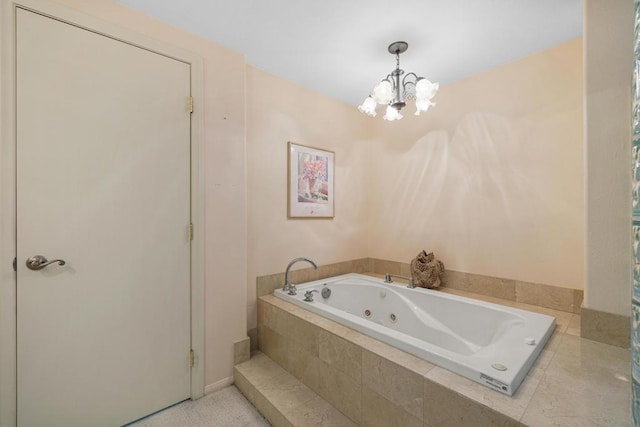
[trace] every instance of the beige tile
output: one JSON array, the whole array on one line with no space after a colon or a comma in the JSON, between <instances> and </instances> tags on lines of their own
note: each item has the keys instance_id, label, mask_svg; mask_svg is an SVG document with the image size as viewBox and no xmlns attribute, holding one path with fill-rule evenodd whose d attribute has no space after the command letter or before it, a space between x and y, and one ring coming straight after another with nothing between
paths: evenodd
<instances>
[{"instance_id":1,"label":"beige tile","mask_svg":"<svg viewBox=\"0 0 640 427\"><path fill-rule=\"evenodd\" d=\"M345 374L353 378L356 382L361 382L362 362L362 351L361 347L350 342L342 338L324 330L320 330L318 335L319 359Z\"/></svg>"},{"instance_id":2,"label":"beige tile","mask_svg":"<svg viewBox=\"0 0 640 427\"><path fill-rule=\"evenodd\" d=\"M584 297L584 292L581 290L574 290L574 301L573 306L574 310L574 314L579 314L581 313L581 309Z\"/></svg>"},{"instance_id":3,"label":"beige tile","mask_svg":"<svg viewBox=\"0 0 640 427\"><path fill-rule=\"evenodd\" d=\"M255 406L255 402L256 398L257 390L245 376L236 366L234 369L234 384L245 397Z\"/></svg>"},{"instance_id":4,"label":"beige tile","mask_svg":"<svg viewBox=\"0 0 640 427\"><path fill-rule=\"evenodd\" d=\"M553 365L560 366L571 373L574 369L584 369L584 374L588 375L590 370L604 369L607 372L615 374L614 376L623 375L628 376L631 368L631 354L630 349L626 349L597 342L590 340L569 335L565 335L556 351L556 354L553 360Z\"/></svg>"},{"instance_id":5,"label":"beige tile","mask_svg":"<svg viewBox=\"0 0 640 427\"><path fill-rule=\"evenodd\" d=\"M331 333L345 340L355 344L360 344L361 338L366 336L352 329L332 321L327 320L327 321L317 325L322 328L326 331Z\"/></svg>"},{"instance_id":6,"label":"beige tile","mask_svg":"<svg viewBox=\"0 0 640 427\"><path fill-rule=\"evenodd\" d=\"M526 424L536 426L559 425L579 426L630 425L631 381L630 377L631 365L629 350L583 339L569 335L565 335L545 373L522 419Z\"/></svg>"},{"instance_id":7,"label":"beige tile","mask_svg":"<svg viewBox=\"0 0 640 427\"><path fill-rule=\"evenodd\" d=\"M624 348L628 348L630 344L630 320L629 316L617 315L586 308L582 308L581 313L581 336L588 339Z\"/></svg>"},{"instance_id":8,"label":"beige tile","mask_svg":"<svg viewBox=\"0 0 640 427\"><path fill-rule=\"evenodd\" d=\"M534 378L541 379L555 354L555 350L544 349L540 354L536 360L527 374L527 378L525 378L524 382L527 382L529 377Z\"/></svg>"},{"instance_id":9,"label":"beige tile","mask_svg":"<svg viewBox=\"0 0 640 427\"><path fill-rule=\"evenodd\" d=\"M290 315L287 325L287 335L288 339L295 341L298 345L311 354L317 357L318 355L318 335L320 328L316 325L306 320L294 315Z\"/></svg>"},{"instance_id":10,"label":"beige tile","mask_svg":"<svg viewBox=\"0 0 640 427\"><path fill-rule=\"evenodd\" d=\"M430 380L424 380L424 426L429 427L465 427L522 426L519 422L486 406L474 401Z\"/></svg>"},{"instance_id":11,"label":"beige tile","mask_svg":"<svg viewBox=\"0 0 640 427\"><path fill-rule=\"evenodd\" d=\"M408 277L411 277L411 271L410 264L406 263L400 263L400 275Z\"/></svg>"},{"instance_id":12,"label":"beige tile","mask_svg":"<svg viewBox=\"0 0 640 427\"><path fill-rule=\"evenodd\" d=\"M525 379L513 396L508 396L498 392L488 387L444 369L437 366L425 376L426 380L436 383L478 404L489 407L509 417L517 420L521 418L539 383L541 375L525 377Z\"/></svg>"},{"instance_id":13,"label":"beige tile","mask_svg":"<svg viewBox=\"0 0 640 427\"><path fill-rule=\"evenodd\" d=\"M379 274L386 274L386 273L400 275L401 263L393 261L382 260L378 259L374 259L373 263L374 267L373 272Z\"/></svg>"},{"instance_id":14,"label":"beige tile","mask_svg":"<svg viewBox=\"0 0 640 427\"><path fill-rule=\"evenodd\" d=\"M234 365L248 361L250 357L250 338L248 337L244 339L236 342L234 342Z\"/></svg>"},{"instance_id":15,"label":"beige tile","mask_svg":"<svg viewBox=\"0 0 640 427\"><path fill-rule=\"evenodd\" d=\"M236 375L234 381L236 386L241 392L253 405L269 422L273 427L292 427L293 425L262 395L247 379L240 375Z\"/></svg>"},{"instance_id":16,"label":"beige tile","mask_svg":"<svg viewBox=\"0 0 640 427\"><path fill-rule=\"evenodd\" d=\"M258 324L257 317L257 300L247 304L246 308L247 314L247 326L250 327L257 327L257 322Z\"/></svg>"},{"instance_id":17,"label":"beige tile","mask_svg":"<svg viewBox=\"0 0 640 427\"><path fill-rule=\"evenodd\" d=\"M287 327L289 316L287 312L278 307L263 300L258 300L258 324L271 328L274 331L284 335L287 333Z\"/></svg>"},{"instance_id":18,"label":"beige tile","mask_svg":"<svg viewBox=\"0 0 640 427\"><path fill-rule=\"evenodd\" d=\"M318 394L325 399L337 409L357 424L360 422L362 411L362 388L361 383L355 381L350 377L320 360L319 367L319 380Z\"/></svg>"},{"instance_id":19,"label":"beige tile","mask_svg":"<svg viewBox=\"0 0 640 427\"><path fill-rule=\"evenodd\" d=\"M525 424L532 426L624 426L631 425L631 408L630 383L618 379L618 384L612 384L613 378L606 379L607 385L601 383L605 376L601 372L596 374L585 371L581 373L575 372L569 374L565 371L553 366L553 361L537 390L522 419Z\"/></svg>"},{"instance_id":20,"label":"beige tile","mask_svg":"<svg viewBox=\"0 0 640 427\"><path fill-rule=\"evenodd\" d=\"M566 332L567 334L579 337L581 333L581 316L577 314L573 314L569 322Z\"/></svg>"},{"instance_id":21,"label":"beige tile","mask_svg":"<svg viewBox=\"0 0 640 427\"><path fill-rule=\"evenodd\" d=\"M539 387L522 420L525 425L535 427L560 426L572 426L579 427L590 426L594 427L607 426L631 426L631 410L629 398L620 399L615 407L602 404L603 399L611 403L612 396L603 396L596 393L586 392L563 386L557 383L550 383L542 382Z\"/></svg>"},{"instance_id":22,"label":"beige tile","mask_svg":"<svg viewBox=\"0 0 640 427\"><path fill-rule=\"evenodd\" d=\"M363 353L363 365L364 363L364 352L367 351L380 358L388 360L422 377L427 372L435 367L435 365L427 361L377 340L358 333L358 338L355 342L365 349ZM375 360L370 357L370 360Z\"/></svg>"},{"instance_id":23,"label":"beige tile","mask_svg":"<svg viewBox=\"0 0 640 427\"><path fill-rule=\"evenodd\" d=\"M259 387L256 387L258 391L264 395L269 401L273 405L288 419L298 408L307 404L317 396L312 390L288 373L286 372L281 375L273 378L269 383L263 384Z\"/></svg>"},{"instance_id":24,"label":"beige tile","mask_svg":"<svg viewBox=\"0 0 640 427\"><path fill-rule=\"evenodd\" d=\"M275 378L285 373L284 369L273 361L266 355L258 351L249 361L236 365L234 368L234 374L238 374L247 379L251 383L253 387L258 387L271 382ZM235 375L234 380L236 379L237 375Z\"/></svg>"},{"instance_id":25,"label":"beige tile","mask_svg":"<svg viewBox=\"0 0 640 427\"><path fill-rule=\"evenodd\" d=\"M287 352L288 370L292 375L317 393L319 389L318 387L319 381L318 383L320 364L320 359L309 352L302 347L295 341L289 339Z\"/></svg>"},{"instance_id":26,"label":"beige tile","mask_svg":"<svg viewBox=\"0 0 640 427\"><path fill-rule=\"evenodd\" d=\"M556 328L549 339L545 345L543 352L544 351L550 351L554 353L556 353L555 352L559 346L561 341L565 334L561 332L560 331L558 327L556 327Z\"/></svg>"},{"instance_id":27,"label":"beige tile","mask_svg":"<svg viewBox=\"0 0 640 427\"><path fill-rule=\"evenodd\" d=\"M355 261L347 261L321 266L319 268L319 279L327 278L354 272L355 266Z\"/></svg>"},{"instance_id":28,"label":"beige tile","mask_svg":"<svg viewBox=\"0 0 640 427\"><path fill-rule=\"evenodd\" d=\"M289 275L289 280L291 283L298 284L306 283L312 281L319 280L319 271L311 267L306 268L302 268L297 270L290 270ZM309 264L303 263L299 265L307 265Z\"/></svg>"},{"instance_id":29,"label":"beige tile","mask_svg":"<svg viewBox=\"0 0 640 427\"><path fill-rule=\"evenodd\" d=\"M259 343L259 349L272 360L284 368L287 368L287 338L280 334L265 326L260 326L258 329Z\"/></svg>"},{"instance_id":30,"label":"beige tile","mask_svg":"<svg viewBox=\"0 0 640 427\"><path fill-rule=\"evenodd\" d=\"M515 281L510 279L505 279L460 272L449 270L445 270L441 277L443 286L466 291L479 294L491 296L511 301L515 301L516 292L515 289Z\"/></svg>"},{"instance_id":31,"label":"beige tile","mask_svg":"<svg viewBox=\"0 0 640 427\"><path fill-rule=\"evenodd\" d=\"M317 316L307 310L301 308L284 300L273 295L267 295L259 298L259 301L262 301L287 312L288 314L299 317L304 318L309 315Z\"/></svg>"},{"instance_id":32,"label":"beige tile","mask_svg":"<svg viewBox=\"0 0 640 427\"><path fill-rule=\"evenodd\" d=\"M251 329L247 331L247 335L249 336L250 340L250 351L253 352L258 350L258 328L256 327Z\"/></svg>"},{"instance_id":33,"label":"beige tile","mask_svg":"<svg viewBox=\"0 0 640 427\"><path fill-rule=\"evenodd\" d=\"M318 270L318 279L323 279L336 276L343 274L344 269L346 269L345 263L334 263L336 264L331 264L320 266Z\"/></svg>"},{"instance_id":34,"label":"beige tile","mask_svg":"<svg viewBox=\"0 0 640 427\"><path fill-rule=\"evenodd\" d=\"M367 427L387 427L392 426L415 427L423 427L423 421L407 412L402 408L389 401L365 386L363 389L363 412L361 425Z\"/></svg>"},{"instance_id":35,"label":"beige tile","mask_svg":"<svg viewBox=\"0 0 640 427\"><path fill-rule=\"evenodd\" d=\"M364 274L362 273L370 272L374 270L374 266L373 259L369 258L363 258L356 260L352 261L353 265L352 266L352 271L355 273Z\"/></svg>"},{"instance_id":36,"label":"beige tile","mask_svg":"<svg viewBox=\"0 0 640 427\"><path fill-rule=\"evenodd\" d=\"M352 421L319 396L301 406L290 416L290 420L293 425L297 427L354 427L358 425Z\"/></svg>"},{"instance_id":37,"label":"beige tile","mask_svg":"<svg viewBox=\"0 0 640 427\"><path fill-rule=\"evenodd\" d=\"M256 278L256 283L257 297L273 294L273 290L284 287L284 273L279 273L270 275L260 276Z\"/></svg>"},{"instance_id":38,"label":"beige tile","mask_svg":"<svg viewBox=\"0 0 640 427\"><path fill-rule=\"evenodd\" d=\"M422 419L423 411L423 376L385 358L364 349L363 354L362 384L390 401L417 418Z\"/></svg>"},{"instance_id":39,"label":"beige tile","mask_svg":"<svg viewBox=\"0 0 640 427\"><path fill-rule=\"evenodd\" d=\"M516 301L528 304L545 307L572 313L574 312L574 290L572 289L520 281L516 281Z\"/></svg>"}]
</instances>

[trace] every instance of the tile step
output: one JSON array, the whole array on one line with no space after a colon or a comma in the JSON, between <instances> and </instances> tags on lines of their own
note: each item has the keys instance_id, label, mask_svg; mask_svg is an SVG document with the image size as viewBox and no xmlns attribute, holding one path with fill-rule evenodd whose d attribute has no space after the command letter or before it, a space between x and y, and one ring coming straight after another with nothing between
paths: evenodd
<instances>
[{"instance_id":1,"label":"tile step","mask_svg":"<svg viewBox=\"0 0 640 427\"><path fill-rule=\"evenodd\" d=\"M255 352L249 360L234 367L234 377L235 385L241 392L273 426L280 427L331 426L331 427L356 426L353 422L330 404L261 352Z\"/></svg>"}]
</instances>

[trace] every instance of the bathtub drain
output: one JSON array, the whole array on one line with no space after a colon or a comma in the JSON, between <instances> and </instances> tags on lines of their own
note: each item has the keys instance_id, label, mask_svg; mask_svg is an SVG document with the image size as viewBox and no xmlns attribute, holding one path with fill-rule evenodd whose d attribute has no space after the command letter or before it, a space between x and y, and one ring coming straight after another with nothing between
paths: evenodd
<instances>
[{"instance_id":1,"label":"bathtub drain","mask_svg":"<svg viewBox=\"0 0 640 427\"><path fill-rule=\"evenodd\" d=\"M397 320L397 316L393 313L391 313L390 315L390 319L394 324Z\"/></svg>"},{"instance_id":2,"label":"bathtub drain","mask_svg":"<svg viewBox=\"0 0 640 427\"><path fill-rule=\"evenodd\" d=\"M364 312L365 317L370 317L371 315L371 311L369 309L365 309Z\"/></svg>"}]
</instances>

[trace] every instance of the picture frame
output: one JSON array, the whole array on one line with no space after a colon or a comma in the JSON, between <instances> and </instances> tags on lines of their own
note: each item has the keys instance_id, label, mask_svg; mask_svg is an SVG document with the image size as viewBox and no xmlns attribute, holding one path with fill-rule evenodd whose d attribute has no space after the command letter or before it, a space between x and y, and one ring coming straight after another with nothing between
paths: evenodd
<instances>
[{"instance_id":1,"label":"picture frame","mask_svg":"<svg viewBox=\"0 0 640 427\"><path fill-rule=\"evenodd\" d=\"M288 218L334 218L334 152L302 145L292 142L288 142L288 159L287 163L288 173L288 183L287 187L288 201Z\"/></svg>"}]
</instances>

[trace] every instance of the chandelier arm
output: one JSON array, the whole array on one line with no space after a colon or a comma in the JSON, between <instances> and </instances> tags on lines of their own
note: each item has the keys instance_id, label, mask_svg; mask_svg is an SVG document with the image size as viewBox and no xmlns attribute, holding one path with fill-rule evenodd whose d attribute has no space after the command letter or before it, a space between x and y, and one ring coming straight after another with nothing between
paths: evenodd
<instances>
[{"instance_id":1,"label":"chandelier arm","mask_svg":"<svg viewBox=\"0 0 640 427\"><path fill-rule=\"evenodd\" d=\"M396 88L396 82L397 78L393 73L389 73L383 81L388 81L392 86L392 88L395 92Z\"/></svg>"},{"instance_id":2,"label":"chandelier arm","mask_svg":"<svg viewBox=\"0 0 640 427\"><path fill-rule=\"evenodd\" d=\"M403 85L405 88L407 84L413 84L415 85L420 78L418 75L413 72L410 72L405 75L403 79ZM411 76L413 76L414 81L409 81L408 78Z\"/></svg>"}]
</instances>

